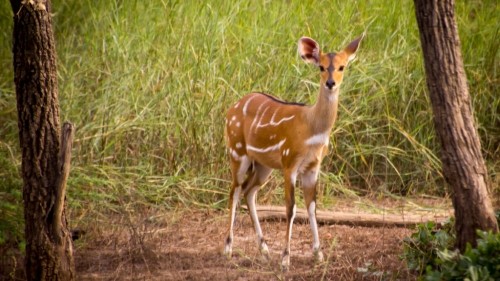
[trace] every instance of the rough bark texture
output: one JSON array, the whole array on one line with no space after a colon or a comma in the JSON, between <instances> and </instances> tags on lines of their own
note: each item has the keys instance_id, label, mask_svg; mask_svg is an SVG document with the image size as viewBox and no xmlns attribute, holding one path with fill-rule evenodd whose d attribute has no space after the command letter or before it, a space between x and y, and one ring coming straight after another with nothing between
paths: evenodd
<instances>
[{"instance_id":1,"label":"rough bark texture","mask_svg":"<svg viewBox=\"0 0 500 281\"><path fill-rule=\"evenodd\" d=\"M482 155L480 142L474 122L464 67L461 55L459 38L454 13L454 0L415 0L416 15L424 57L427 84L434 114L435 129L441 144L441 151L440 156L445 179L451 188L453 205L455 209L457 240L457 246L460 250L464 250L467 242L476 245L476 229L499 231L494 215L488 192L487 171Z\"/></svg>"},{"instance_id":2,"label":"rough bark texture","mask_svg":"<svg viewBox=\"0 0 500 281\"><path fill-rule=\"evenodd\" d=\"M58 90L55 49L50 12L50 1L43 0L31 1L11 0L14 16L13 46L14 68L17 101L19 136L22 153L22 168L26 250L25 265L27 280L73 280L75 276L71 237L67 229L67 224L64 212L54 211L62 207L56 204L64 204L64 197L61 201L56 196L64 196L64 189L57 183L66 182L58 158L60 150L60 134ZM63 225L54 228L54 221Z\"/></svg>"}]
</instances>

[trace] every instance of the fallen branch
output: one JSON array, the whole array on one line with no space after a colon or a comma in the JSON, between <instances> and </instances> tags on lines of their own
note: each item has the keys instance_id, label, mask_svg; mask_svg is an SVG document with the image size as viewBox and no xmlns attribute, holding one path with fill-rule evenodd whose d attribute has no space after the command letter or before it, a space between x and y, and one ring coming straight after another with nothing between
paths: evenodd
<instances>
[{"instance_id":1,"label":"fallen branch","mask_svg":"<svg viewBox=\"0 0 500 281\"><path fill-rule=\"evenodd\" d=\"M407 227L426 222L432 221L439 225L447 220L450 216L443 214L425 214L420 215L412 214L380 214L358 213L334 212L317 210L316 214L317 222L320 224L337 224L358 226L377 227L388 226ZM286 216L285 207L279 206L257 206L257 210L260 220L286 220ZM297 209L296 211L295 222L304 223L309 222L308 214L305 209ZM246 205L242 207L246 209Z\"/></svg>"}]
</instances>

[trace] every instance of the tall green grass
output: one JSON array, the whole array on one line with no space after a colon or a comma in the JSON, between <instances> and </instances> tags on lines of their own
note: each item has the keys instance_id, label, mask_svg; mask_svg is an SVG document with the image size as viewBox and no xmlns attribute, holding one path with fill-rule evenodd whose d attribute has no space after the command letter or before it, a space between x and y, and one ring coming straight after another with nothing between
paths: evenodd
<instances>
[{"instance_id":1,"label":"tall green grass","mask_svg":"<svg viewBox=\"0 0 500 281\"><path fill-rule=\"evenodd\" d=\"M314 103L318 90L318 71L298 58L296 43L300 36L312 36L328 51L338 51L354 38L366 31L357 59L349 67L341 89L339 117L331 138L331 152L323 163L321 196L326 199L349 188L361 193L379 191L403 194L444 194L444 182L440 173L439 150L433 129L431 106L427 96L419 38L412 1L225 1L133 1L53 0L55 36L57 43L61 117L77 126L69 186L73 209L103 208L112 210L124 202L173 208L180 205L193 205L218 208L226 206L229 172L223 137L224 112L234 102L250 91L266 91L285 100ZM490 174L493 180L498 179L500 135L499 62L499 5L493 1L458 1L456 10L464 57L474 109ZM13 152L8 165L19 167L19 156L11 50L12 13L6 1L0 4L0 150ZM19 176L8 173L6 177Z\"/></svg>"}]
</instances>

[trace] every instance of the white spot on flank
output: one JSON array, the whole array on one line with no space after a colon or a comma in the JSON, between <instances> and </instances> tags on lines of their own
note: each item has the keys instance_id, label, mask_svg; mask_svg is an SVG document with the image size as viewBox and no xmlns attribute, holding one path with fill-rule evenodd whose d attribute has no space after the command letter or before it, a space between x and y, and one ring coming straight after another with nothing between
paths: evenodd
<instances>
[{"instance_id":1,"label":"white spot on flank","mask_svg":"<svg viewBox=\"0 0 500 281\"><path fill-rule=\"evenodd\" d=\"M328 145L329 141L329 132L326 132L318 134L312 136L305 141L305 144L308 145L316 145L320 144L324 145Z\"/></svg>"},{"instance_id":2,"label":"white spot on flank","mask_svg":"<svg viewBox=\"0 0 500 281\"><path fill-rule=\"evenodd\" d=\"M240 121L239 123L238 121L236 124L237 127L240 127L241 125Z\"/></svg>"},{"instance_id":3,"label":"white spot on flank","mask_svg":"<svg viewBox=\"0 0 500 281\"><path fill-rule=\"evenodd\" d=\"M236 161L241 161L241 158L236 151L230 148L229 150L229 154L230 153L232 158Z\"/></svg>"},{"instance_id":4,"label":"white spot on flank","mask_svg":"<svg viewBox=\"0 0 500 281\"><path fill-rule=\"evenodd\" d=\"M237 145L235 145L237 149L238 149L242 148L242 144L239 142L237 143L235 144Z\"/></svg>"},{"instance_id":5,"label":"white spot on flank","mask_svg":"<svg viewBox=\"0 0 500 281\"><path fill-rule=\"evenodd\" d=\"M286 140L286 138L274 145L263 148L257 148L250 145L247 145L247 150L256 151L254 152L262 153L266 153L272 151L279 150Z\"/></svg>"},{"instance_id":6,"label":"white spot on flank","mask_svg":"<svg viewBox=\"0 0 500 281\"><path fill-rule=\"evenodd\" d=\"M274 134L270 136L269 139L271 140L275 138L276 138L276 134Z\"/></svg>"},{"instance_id":7,"label":"white spot on flank","mask_svg":"<svg viewBox=\"0 0 500 281\"><path fill-rule=\"evenodd\" d=\"M232 117L229 123L229 125L230 127L235 120L236 120L236 116L232 116Z\"/></svg>"}]
</instances>

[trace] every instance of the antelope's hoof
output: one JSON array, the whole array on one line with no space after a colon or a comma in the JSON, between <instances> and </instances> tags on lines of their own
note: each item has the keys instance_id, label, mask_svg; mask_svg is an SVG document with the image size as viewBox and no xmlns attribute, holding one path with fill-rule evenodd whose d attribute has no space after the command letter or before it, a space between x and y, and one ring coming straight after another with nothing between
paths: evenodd
<instances>
[{"instance_id":1,"label":"antelope's hoof","mask_svg":"<svg viewBox=\"0 0 500 281\"><path fill-rule=\"evenodd\" d=\"M290 264L290 257L289 255L285 255L282 257L282 261L281 266L282 272L287 272L289 270Z\"/></svg>"},{"instance_id":2,"label":"antelope's hoof","mask_svg":"<svg viewBox=\"0 0 500 281\"><path fill-rule=\"evenodd\" d=\"M224 248L223 254L229 259L231 259L232 253L232 249L231 245L226 244Z\"/></svg>"},{"instance_id":3,"label":"antelope's hoof","mask_svg":"<svg viewBox=\"0 0 500 281\"><path fill-rule=\"evenodd\" d=\"M269 250L267 244L264 242L263 241L260 245L260 251L263 256L269 256Z\"/></svg>"},{"instance_id":4,"label":"antelope's hoof","mask_svg":"<svg viewBox=\"0 0 500 281\"><path fill-rule=\"evenodd\" d=\"M324 260L324 256L321 250L315 250L313 254L314 256L314 261L317 263L322 263Z\"/></svg>"}]
</instances>

